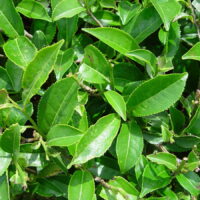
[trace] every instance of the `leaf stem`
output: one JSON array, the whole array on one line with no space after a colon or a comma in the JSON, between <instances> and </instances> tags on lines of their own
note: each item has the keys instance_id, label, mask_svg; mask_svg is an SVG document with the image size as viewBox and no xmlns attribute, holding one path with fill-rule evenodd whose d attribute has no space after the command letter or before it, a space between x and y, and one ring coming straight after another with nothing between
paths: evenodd
<instances>
[{"instance_id":1,"label":"leaf stem","mask_svg":"<svg viewBox=\"0 0 200 200\"><path fill-rule=\"evenodd\" d=\"M88 16L89 14L95 22L101 27L104 27L102 23L95 17L90 9L87 9Z\"/></svg>"},{"instance_id":2,"label":"leaf stem","mask_svg":"<svg viewBox=\"0 0 200 200\"><path fill-rule=\"evenodd\" d=\"M25 30L24 32L25 36L26 36L30 39L34 38L33 37L32 35Z\"/></svg>"}]
</instances>

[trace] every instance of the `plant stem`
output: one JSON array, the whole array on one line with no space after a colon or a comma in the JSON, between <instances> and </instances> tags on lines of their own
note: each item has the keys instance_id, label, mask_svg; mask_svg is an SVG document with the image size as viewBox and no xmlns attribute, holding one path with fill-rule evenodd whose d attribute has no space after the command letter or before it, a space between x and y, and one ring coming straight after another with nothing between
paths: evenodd
<instances>
[{"instance_id":1,"label":"plant stem","mask_svg":"<svg viewBox=\"0 0 200 200\"><path fill-rule=\"evenodd\" d=\"M109 184L99 177L97 177L96 176L95 181L101 183L103 187L108 188L106 189L112 190L116 192L121 194L124 198L124 199L128 200L129 198L127 194L126 195L125 191L120 188L113 186Z\"/></svg>"},{"instance_id":2,"label":"plant stem","mask_svg":"<svg viewBox=\"0 0 200 200\"><path fill-rule=\"evenodd\" d=\"M25 30L24 32L25 36L26 36L31 39L33 38L33 36Z\"/></svg>"},{"instance_id":3,"label":"plant stem","mask_svg":"<svg viewBox=\"0 0 200 200\"><path fill-rule=\"evenodd\" d=\"M90 9L87 9L88 16L89 14L95 22L101 27L103 27L103 25L93 14Z\"/></svg>"}]
</instances>

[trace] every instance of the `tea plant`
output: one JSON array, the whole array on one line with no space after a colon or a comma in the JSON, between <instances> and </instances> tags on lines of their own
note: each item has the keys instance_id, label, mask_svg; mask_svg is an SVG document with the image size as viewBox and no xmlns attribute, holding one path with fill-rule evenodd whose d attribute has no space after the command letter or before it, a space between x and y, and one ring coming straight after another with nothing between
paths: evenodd
<instances>
[{"instance_id":1,"label":"tea plant","mask_svg":"<svg viewBox=\"0 0 200 200\"><path fill-rule=\"evenodd\" d=\"M113 0L0 0L0 159L0 200L52 199L63 200L94 200L98 199L113 200L195 200L199 199L200 189L199 165L200 145L200 77L200 0L145 0L141 1Z\"/></svg>"}]
</instances>

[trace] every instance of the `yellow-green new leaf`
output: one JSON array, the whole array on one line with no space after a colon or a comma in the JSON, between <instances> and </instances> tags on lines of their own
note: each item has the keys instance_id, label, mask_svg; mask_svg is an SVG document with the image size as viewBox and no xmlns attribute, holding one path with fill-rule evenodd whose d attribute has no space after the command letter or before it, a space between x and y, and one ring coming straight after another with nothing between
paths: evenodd
<instances>
[{"instance_id":1,"label":"yellow-green new leaf","mask_svg":"<svg viewBox=\"0 0 200 200\"><path fill-rule=\"evenodd\" d=\"M144 144L143 143L143 138L142 133L140 128L136 123L135 121L130 122L132 123L127 124L123 124L120 132L117 138L116 151L117 156L120 169L122 173L124 173L131 169L137 162L139 158L142 153Z\"/></svg>"},{"instance_id":2,"label":"yellow-green new leaf","mask_svg":"<svg viewBox=\"0 0 200 200\"><path fill-rule=\"evenodd\" d=\"M23 76L22 85L24 90L23 92L22 97L24 104L27 104L32 97L38 92L40 88L45 82L53 69L59 51L63 43L63 39L57 43L50 46L44 48L39 51L33 60L27 67L25 71Z\"/></svg>"},{"instance_id":3,"label":"yellow-green new leaf","mask_svg":"<svg viewBox=\"0 0 200 200\"><path fill-rule=\"evenodd\" d=\"M124 121L126 121L126 104L122 96L118 93L114 91L108 91L104 93L104 94L106 98L109 103L117 113L121 116Z\"/></svg>"},{"instance_id":4,"label":"yellow-green new leaf","mask_svg":"<svg viewBox=\"0 0 200 200\"><path fill-rule=\"evenodd\" d=\"M200 42L199 42L195 44L189 51L185 53L182 57L183 60L187 59L191 59L200 61Z\"/></svg>"},{"instance_id":5,"label":"yellow-green new leaf","mask_svg":"<svg viewBox=\"0 0 200 200\"><path fill-rule=\"evenodd\" d=\"M157 163L158 164L164 165L170 169L172 170L176 170L177 169L177 165L176 156L172 154L163 152L160 152L160 153L148 155L147 158L153 162Z\"/></svg>"},{"instance_id":6,"label":"yellow-green new leaf","mask_svg":"<svg viewBox=\"0 0 200 200\"><path fill-rule=\"evenodd\" d=\"M79 87L76 81L72 78L66 78L59 81L54 84L46 91L39 104L38 115L38 119L37 119L40 130L45 134L47 134L51 127L57 124L67 124L71 118L72 115L78 103L77 93L78 91L78 87Z\"/></svg>"},{"instance_id":7,"label":"yellow-green new leaf","mask_svg":"<svg viewBox=\"0 0 200 200\"><path fill-rule=\"evenodd\" d=\"M29 18L45 20L50 22L52 21L45 7L40 3L36 1L32 0L24 0L22 1L18 4L16 10L17 8L17 11Z\"/></svg>"},{"instance_id":8,"label":"yellow-green new leaf","mask_svg":"<svg viewBox=\"0 0 200 200\"><path fill-rule=\"evenodd\" d=\"M87 171L77 170L79 171L75 171L75 172L72 176L69 183L68 190L68 199L71 200L93 200L93 199L95 192L95 187L94 180L91 174Z\"/></svg>"},{"instance_id":9,"label":"yellow-green new leaf","mask_svg":"<svg viewBox=\"0 0 200 200\"><path fill-rule=\"evenodd\" d=\"M181 96L185 86L186 82L188 76L186 72L181 74L160 75L143 83L139 87L135 89L129 97L127 103L127 107L128 111L132 112L134 116L146 116L161 112L167 109L175 103Z\"/></svg>"},{"instance_id":10,"label":"yellow-green new leaf","mask_svg":"<svg viewBox=\"0 0 200 200\"><path fill-rule=\"evenodd\" d=\"M4 44L3 48L6 55L10 60L18 66L24 68L32 61L35 56L37 52L37 50L33 43L27 38L23 36L19 37L15 38L17 39L10 40L6 43Z\"/></svg>"},{"instance_id":11,"label":"yellow-green new leaf","mask_svg":"<svg viewBox=\"0 0 200 200\"><path fill-rule=\"evenodd\" d=\"M71 126L62 124L58 124L58 125L53 126L50 130L47 136L47 145L50 146L60 146L64 147L65 146L69 146L74 144L78 142L80 142L79 141L83 135L83 133L79 130Z\"/></svg>"},{"instance_id":12,"label":"yellow-green new leaf","mask_svg":"<svg viewBox=\"0 0 200 200\"><path fill-rule=\"evenodd\" d=\"M120 119L114 114L110 114L106 116L99 119L96 123L96 124L91 126L81 139L77 146L77 147L74 158L68 167L70 168L72 165L77 164L81 164L86 162L96 157L100 157L101 156L108 150L117 134L120 126Z\"/></svg>"},{"instance_id":13,"label":"yellow-green new leaf","mask_svg":"<svg viewBox=\"0 0 200 200\"><path fill-rule=\"evenodd\" d=\"M92 35L100 40L112 48L119 52L123 54L125 54L131 51L139 48L139 46L135 40L134 38L124 31L121 30L116 28L105 27L103 28L83 28L83 32L84 31Z\"/></svg>"},{"instance_id":14,"label":"yellow-green new leaf","mask_svg":"<svg viewBox=\"0 0 200 200\"><path fill-rule=\"evenodd\" d=\"M53 10L52 17L54 21L56 21L62 18L70 18L76 15L85 10L85 8L80 4L78 0L62 0L61 2L57 4Z\"/></svg>"}]
</instances>

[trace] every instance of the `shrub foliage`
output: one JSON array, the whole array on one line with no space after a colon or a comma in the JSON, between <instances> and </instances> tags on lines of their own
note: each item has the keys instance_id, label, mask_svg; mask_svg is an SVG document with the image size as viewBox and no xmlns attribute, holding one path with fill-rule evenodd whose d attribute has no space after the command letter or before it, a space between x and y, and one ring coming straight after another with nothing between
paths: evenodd
<instances>
[{"instance_id":1,"label":"shrub foliage","mask_svg":"<svg viewBox=\"0 0 200 200\"><path fill-rule=\"evenodd\" d=\"M155 200L199 200L200 188L199 165L200 147L200 79L200 0L137 0L133 1L127 0L0 0L0 159L0 200L52 199L63 200L140 200L144 199Z\"/></svg>"}]
</instances>

